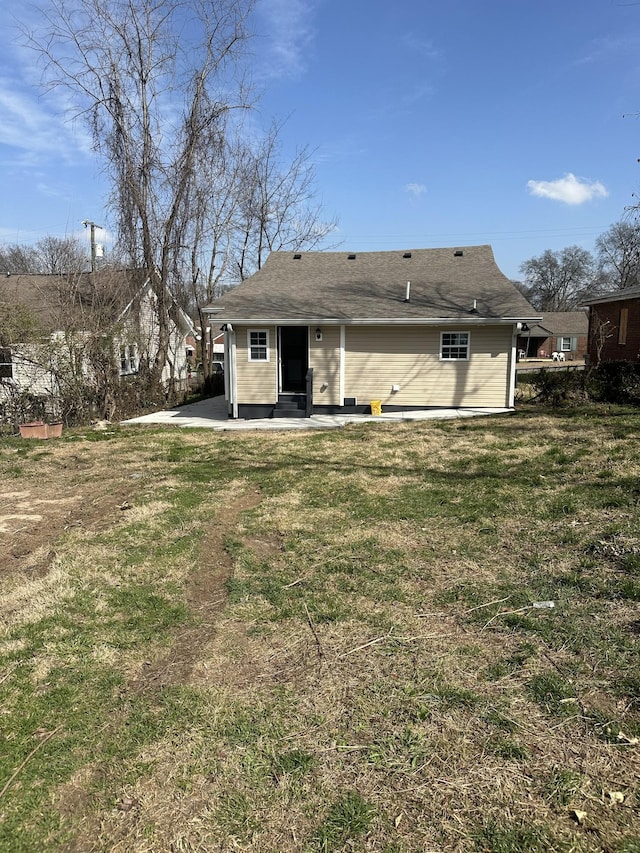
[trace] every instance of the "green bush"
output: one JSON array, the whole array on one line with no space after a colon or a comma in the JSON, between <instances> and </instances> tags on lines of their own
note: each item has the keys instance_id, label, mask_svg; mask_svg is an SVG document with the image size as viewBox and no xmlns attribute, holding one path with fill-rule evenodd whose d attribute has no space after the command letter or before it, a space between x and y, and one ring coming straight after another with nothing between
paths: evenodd
<instances>
[{"instance_id":1,"label":"green bush","mask_svg":"<svg viewBox=\"0 0 640 853\"><path fill-rule=\"evenodd\" d=\"M597 366L586 371L590 399L599 402L636 405L640 403L640 362L620 361L602 362Z\"/></svg>"},{"instance_id":2,"label":"green bush","mask_svg":"<svg viewBox=\"0 0 640 853\"><path fill-rule=\"evenodd\" d=\"M640 362L614 361L601 364L584 370L548 368L542 368L528 378L532 388L534 401L555 407L580 404L591 402L634 405L640 405Z\"/></svg>"},{"instance_id":3,"label":"green bush","mask_svg":"<svg viewBox=\"0 0 640 853\"><path fill-rule=\"evenodd\" d=\"M534 399L546 405L559 406L574 403L585 403L589 398L585 371L559 369L551 368L542 368L533 375L531 382L534 392Z\"/></svg>"}]
</instances>

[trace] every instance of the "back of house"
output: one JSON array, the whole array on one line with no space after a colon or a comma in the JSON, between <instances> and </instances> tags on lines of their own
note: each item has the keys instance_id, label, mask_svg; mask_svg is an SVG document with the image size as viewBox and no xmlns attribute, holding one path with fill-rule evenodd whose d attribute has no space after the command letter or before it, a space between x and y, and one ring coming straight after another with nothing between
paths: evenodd
<instances>
[{"instance_id":1,"label":"back of house","mask_svg":"<svg viewBox=\"0 0 640 853\"><path fill-rule=\"evenodd\" d=\"M435 408L509 408L513 406L517 334L522 323L538 321L539 316L510 280L497 268L490 245L459 248L426 249L392 252L272 252L262 269L206 308L212 322L225 331L225 384L229 416L245 418L371 411L372 403L383 411Z\"/></svg>"}]
</instances>

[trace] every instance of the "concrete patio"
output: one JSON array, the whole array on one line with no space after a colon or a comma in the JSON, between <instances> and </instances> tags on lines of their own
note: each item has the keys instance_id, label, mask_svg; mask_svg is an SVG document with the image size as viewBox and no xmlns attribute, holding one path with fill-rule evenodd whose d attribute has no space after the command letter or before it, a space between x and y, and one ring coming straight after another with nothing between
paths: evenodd
<instances>
[{"instance_id":1,"label":"concrete patio","mask_svg":"<svg viewBox=\"0 0 640 853\"><path fill-rule=\"evenodd\" d=\"M382 423L416 421L420 420L465 418L508 413L512 410L507 408L447 409L432 409L386 413L378 416L366 415L314 415L309 418L272 418L244 420L228 418L225 397L219 396L167 410L160 411L124 421L121 425L164 425L177 427L200 428L219 430L287 430L332 429L355 423L373 422Z\"/></svg>"}]
</instances>

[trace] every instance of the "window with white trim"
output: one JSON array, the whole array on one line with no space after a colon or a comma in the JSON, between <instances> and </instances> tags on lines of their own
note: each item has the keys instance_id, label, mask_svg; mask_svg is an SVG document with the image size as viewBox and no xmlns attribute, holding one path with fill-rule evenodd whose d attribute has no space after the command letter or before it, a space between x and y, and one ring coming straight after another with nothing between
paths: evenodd
<instances>
[{"instance_id":1,"label":"window with white trim","mask_svg":"<svg viewBox=\"0 0 640 853\"><path fill-rule=\"evenodd\" d=\"M558 341L559 351L564 352L569 352L573 350L572 342L572 338L564 336L565 337L559 337Z\"/></svg>"},{"instance_id":2,"label":"window with white trim","mask_svg":"<svg viewBox=\"0 0 640 853\"><path fill-rule=\"evenodd\" d=\"M270 360L269 345L269 331L264 329L248 330L248 361L264 361L268 362Z\"/></svg>"},{"instance_id":3,"label":"window with white trim","mask_svg":"<svg viewBox=\"0 0 640 853\"><path fill-rule=\"evenodd\" d=\"M12 356L10 348L6 347L0 347L0 379L9 379L13 378L13 371Z\"/></svg>"},{"instance_id":4,"label":"window with white trim","mask_svg":"<svg viewBox=\"0 0 640 853\"><path fill-rule=\"evenodd\" d=\"M138 349L137 344L131 344L127 345L122 345L120 349L120 375L127 375L137 373L139 368Z\"/></svg>"},{"instance_id":5,"label":"window with white trim","mask_svg":"<svg viewBox=\"0 0 640 853\"><path fill-rule=\"evenodd\" d=\"M470 332L441 332L440 349L440 360L469 360Z\"/></svg>"}]
</instances>

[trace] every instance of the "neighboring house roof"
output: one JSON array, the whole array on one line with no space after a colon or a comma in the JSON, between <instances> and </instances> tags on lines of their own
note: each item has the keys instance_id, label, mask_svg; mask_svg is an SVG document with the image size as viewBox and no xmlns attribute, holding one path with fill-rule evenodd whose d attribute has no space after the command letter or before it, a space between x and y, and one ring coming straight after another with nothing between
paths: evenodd
<instances>
[{"instance_id":1,"label":"neighboring house roof","mask_svg":"<svg viewBox=\"0 0 640 853\"><path fill-rule=\"evenodd\" d=\"M591 298L584 301L584 306L589 306L597 304L640 298L640 287L633 288L626 288L619 291L615 291L607 294Z\"/></svg>"},{"instance_id":2,"label":"neighboring house roof","mask_svg":"<svg viewBox=\"0 0 640 853\"><path fill-rule=\"evenodd\" d=\"M72 322L79 329L82 325L81 319L88 314L102 318L106 322L115 321L136 292L140 289L146 278L143 272L127 270L110 270L94 273L80 273L60 275L32 274L10 274L0 278L0 318L4 310L20 305L36 320L39 332L48 333L64 329Z\"/></svg>"},{"instance_id":3,"label":"neighboring house roof","mask_svg":"<svg viewBox=\"0 0 640 853\"><path fill-rule=\"evenodd\" d=\"M530 336L534 337L541 336L586 336L588 332L588 314L584 311L578 311L576 312L553 312L543 314L542 318L540 322L530 327Z\"/></svg>"},{"instance_id":4,"label":"neighboring house roof","mask_svg":"<svg viewBox=\"0 0 640 853\"><path fill-rule=\"evenodd\" d=\"M310 320L314 322L414 322L440 319L469 322L490 319L539 319L540 315L496 265L491 246L356 253L338 252L272 252L262 269L205 309L231 323L273 320L290 322ZM405 301L408 281L410 284L410 302Z\"/></svg>"},{"instance_id":5,"label":"neighboring house roof","mask_svg":"<svg viewBox=\"0 0 640 853\"><path fill-rule=\"evenodd\" d=\"M5 313L18 306L27 311L36 323L38 332L46 334L72 327L78 330L102 323L107 324L121 321L139 299L148 280L145 270L107 269L92 273L86 272L58 275L36 274L8 274L0 278L0 326ZM193 328L192 322L172 298L172 317L178 326L187 331Z\"/></svg>"}]
</instances>

